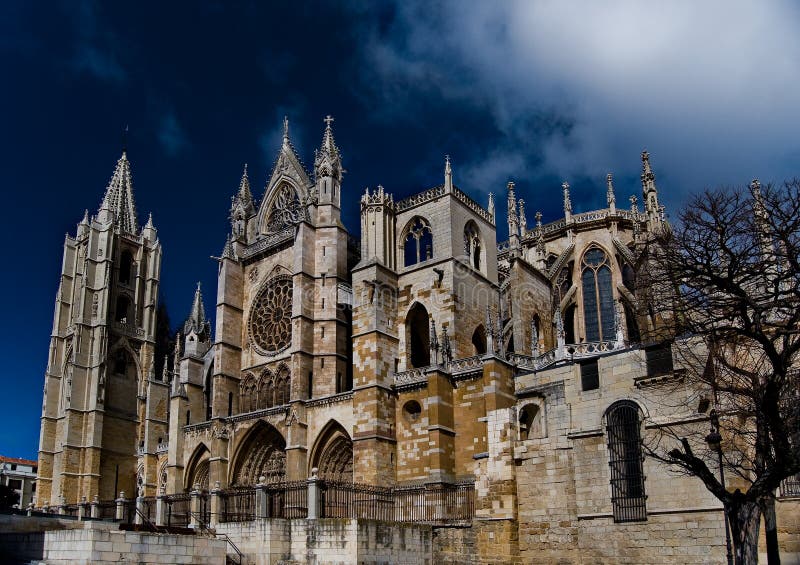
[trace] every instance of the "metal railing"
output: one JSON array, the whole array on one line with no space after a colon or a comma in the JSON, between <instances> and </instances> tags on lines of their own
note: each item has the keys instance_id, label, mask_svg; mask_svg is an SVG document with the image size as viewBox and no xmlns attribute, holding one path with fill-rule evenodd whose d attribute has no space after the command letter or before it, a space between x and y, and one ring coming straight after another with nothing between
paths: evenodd
<instances>
[{"instance_id":1,"label":"metal railing","mask_svg":"<svg viewBox=\"0 0 800 565\"><path fill-rule=\"evenodd\" d=\"M439 525L470 522L474 515L474 483L438 483L412 486L388 487L328 481L320 481L320 518L349 518L401 522L425 523Z\"/></svg>"},{"instance_id":2,"label":"metal railing","mask_svg":"<svg viewBox=\"0 0 800 565\"><path fill-rule=\"evenodd\" d=\"M191 493L179 493L170 495L164 496L164 503L167 507L166 512L166 524L170 527L188 527L190 522L191 500Z\"/></svg>"},{"instance_id":3,"label":"metal railing","mask_svg":"<svg viewBox=\"0 0 800 565\"><path fill-rule=\"evenodd\" d=\"M219 492L220 500L220 505L219 522L238 522L249 521L255 519L256 513L256 491L255 487L233 487Z\"/></svg>"}]
</instances>

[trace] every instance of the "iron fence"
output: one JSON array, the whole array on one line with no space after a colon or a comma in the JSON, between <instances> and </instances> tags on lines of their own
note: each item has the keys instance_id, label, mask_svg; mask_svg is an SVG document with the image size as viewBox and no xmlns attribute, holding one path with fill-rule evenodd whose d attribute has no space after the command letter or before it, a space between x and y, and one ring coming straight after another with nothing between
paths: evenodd
<instances>
[{"instance_id":1,"label":"iron fence","mask_svg":"<svg viewBox=\"0 0 800 565\"><path fill-rule=\"evenodd\" d=\"M394 518L392 488L369 485L331 481L320 481L320 518L360 518L390 521Z\"/></svg>"},{"instance_id":2,"label":"iron fence","mask_svg":"<svg viewBox=\"0 0 800 565\"><path fill-rule=\"evenodd\" d=\"M238 522L249 521L255 519L256 511L256 491L255 487L233 487L220 492L220 509L219 522Z\"/></svg>"},{"instance_id":3,"label":"iron fence","mask_svg":"<svg viewBox=\"0 0 800 565\"><path fill-rule=\"evenodd\" d=\"M394 521L436 524L446 524L472 521L474 514L474 483L435 483L412 487L399 487L394 489Z\"/></svg>"},{"instance_id":4,"label":"iron fence","mask_svg":"<svg viewBox=\"0 0 800 565\"><path fill-rule=\"evenodd\" d=\"M166 505L166 516L167 526L186 527L190 524L191 498L191 493L179 493L165 496L163 501Z\"/></svg>"},{"instance_id":5,"label":"iron fence","mask_svg":"<svg viewBox=\"0 0 800 565\"><path fill-rule=\"evenodd\" d=\"M98 518L102 520L116 520L117 505L116 501L112 500L110 501L101 501L97 504L98 510Z\"/></svg>"},{"instance_id":6,"label":"iron fence","mask_svg":"<svg viewBox=\"0 0 800 565\"><path fill-rule=\"evenodd\" d=\"M142 513L147 520L151 522L156 522L156 497L144 497L142 500Z\"/></svg>"},{"instance_id":7,"label":"iron fence","mask_svg":"<svg viewBox=\"0 0 800 565\"><path fill-rule=\"evenodd\" d=\"M471 521L474 515L474 483L440 483L400 487L384 487L351 483L342 483L331 481L320 481L320 518L345 518L368 519L398 522L426 523L438 525L467 522Z\"/></svg>"}]
</instances>

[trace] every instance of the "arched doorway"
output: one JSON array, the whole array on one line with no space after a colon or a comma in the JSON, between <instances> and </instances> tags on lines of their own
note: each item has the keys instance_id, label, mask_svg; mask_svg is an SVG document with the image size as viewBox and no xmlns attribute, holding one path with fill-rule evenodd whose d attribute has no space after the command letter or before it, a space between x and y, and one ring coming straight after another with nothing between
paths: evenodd
<instances>
[{"instance_id":1,"label":"arched doorway","mask_svg":"<svg viewBox=\"0 0 800 565\"><path fill-rule=\"evenodd\" d=\"M424 306L419 303L415 303L409 311L406 320L406 344L408 360L411 368L418 368L430 365L430 330L429 325L430 321L428 313Z\"/></svg>"},{"instance_id":2,"label":"arched doorway","mask_svg":"<svg viewBox=\"0 0 800 565\"><path fill-rule=\"evenodd\" d=\"M260 420L253 427L242 441L235 457L231 484L237 486L255 485L259 483L260 477L264 477L267 483L282 482L285 478L286 459L285 452L285 441L279 432L273 427Z\"/></svg>"},{"instance_id":3,"label":"arched doorway","mask_svg":"<svg viewBox=\"0 0 800 565\"><path fill-rule=\"evenodd\" d=\"M312 457L312 469L317 468L318 477L328 480L353 483L353 446L350 437L341 425L332 420L320 435Z\"/></svg>"},{"instance_id":4,"label":"arched doorway","mask_svg":"<svg viewBox=\"0 0 800 565\"><path fill-rule=\"evenodd\" d=\"M196 485L200 485L200 490L208 491L209 487L209 469L210 453L206 445L201 443L195 450L190 460L184 486L187 491L193 490Z\"/></svg>"}]
</instances>

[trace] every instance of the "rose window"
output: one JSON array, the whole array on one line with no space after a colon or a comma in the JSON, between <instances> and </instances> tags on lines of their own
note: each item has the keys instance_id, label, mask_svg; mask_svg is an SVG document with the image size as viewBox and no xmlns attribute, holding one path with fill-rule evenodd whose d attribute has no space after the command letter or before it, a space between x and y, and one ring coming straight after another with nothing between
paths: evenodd
<instances>
[{"instance_id":1,"label":"rose window","mask_svg":"<svg viewBox=\"0 0 800 565\"><path fill-rule=\"evenodd\" d=\"M268 281L258 294L253 304L249 324L249 332L255 346L261 353L274 354L288 347L291 342L292 286L291 276L279 276Z\"/></svg>"}]
</instances>

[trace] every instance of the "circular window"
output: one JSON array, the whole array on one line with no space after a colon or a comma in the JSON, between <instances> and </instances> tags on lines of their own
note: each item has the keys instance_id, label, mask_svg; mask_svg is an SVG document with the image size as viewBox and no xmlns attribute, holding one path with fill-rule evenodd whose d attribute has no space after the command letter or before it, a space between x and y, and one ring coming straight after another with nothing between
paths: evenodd
<instances>
[{"instance_id":1,"label":"circular window","mask_svg":"<svg viewBox=\"0 0 800 565\"><path fill-rule=\"evenodd\" d=\"M422 408L418 401L410 400L404 404L403 408L403 412L406 419L410 421L414 421L418 420L421 414Z\"/></svg>"},{"instance_id":2,"label":"circular window","mask_svg":"<svg viewBox=\"0 0 800 565\"><path fill-rule=\"evenodd\" d=\"M249 332L256 349L265 354L274 354L288 347L291 341L292 285L291 276L279 276L269 280L259 292L254 301L251 311L249 323Z\"/></svg>"}]
</instances>

